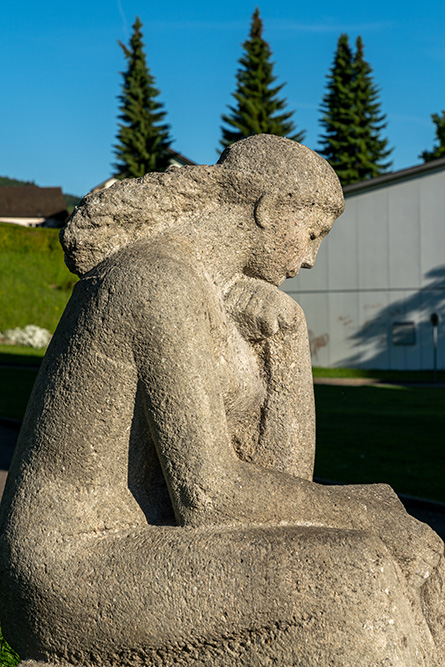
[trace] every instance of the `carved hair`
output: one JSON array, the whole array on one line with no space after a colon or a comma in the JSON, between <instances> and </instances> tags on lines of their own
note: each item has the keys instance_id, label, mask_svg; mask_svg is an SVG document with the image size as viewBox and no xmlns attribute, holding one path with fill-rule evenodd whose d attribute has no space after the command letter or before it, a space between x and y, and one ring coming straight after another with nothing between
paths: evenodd
<instances>
[{"instance_id":1,"label":"carved hair","mask_svg":"<svg viewBox=\"0 0 445 667\"><path fill-rule=\"evenodd\" d=\"M211 168L203 165L199 167L174 168L164 173L150 173L141 178L118 181L110 187L87 195L75 210L67 224L61 231L60 240L65 253L65 261L70 271L81 276L93 268L106 257L113 254L123 247L157 231L174 225L180 218L184 220L195 215L198 210L204 210L203 197L203 189L213 176Z\"/></svg>"},{"instance_id":2,"label":"carved hair","mask_svg":"<svg viewBox=\"0 0 445 667\"><path fill-rule=\"evenodd\" d=\"M237 142L225 149L218 162L224 169L236 171L250 177L263 184L261 193L280 200L292 200L293 204L300 207L317 205L326 210L331 211L338 216L343 212L344 202L342 190L338 177L327 161L307 147L289 139L272 135L262 134L252 136Z\"/></svg>"},{"instance_id":3,"label":"carved hair","mask_svg":"<svg viewBox=\"0 0 445 667\"><path fill-rule=\"evenodd\" d=\"M141 178L119 181L109 188L89 194L83 199L60 234L66 264L73 273L82 276L106 258L126 246L159 231L170 228L179 222L187 222L218 208L222 202L245 203L257 203L268 192L276 202L286 187L296 206L302 206L321 198L323 207L341 212L342 195L337 177L325 161L307 148L290 140L269 135L256 135L236 143L224 151L216 166L171 167L166 173L150 173Z\"/></svg>"}]
</instances>

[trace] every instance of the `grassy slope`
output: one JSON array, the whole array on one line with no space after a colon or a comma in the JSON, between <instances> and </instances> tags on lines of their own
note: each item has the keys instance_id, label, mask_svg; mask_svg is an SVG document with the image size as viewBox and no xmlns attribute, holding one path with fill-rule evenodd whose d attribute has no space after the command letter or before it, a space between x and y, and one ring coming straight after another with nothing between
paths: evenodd
<instances>
[{"instance_id":1,"label":"grassy slope","mask_svg":"<svg viewBox=\"0 0 445 667\"><path fill-rule=\"evenodd\" d=\"M67 208L68 213L72 213L74 209L74 208L81 200L81 198L75 195L64 193L64 196Z\"/></svg>"},{"instance_id":2,"label":"grassy slope","mask_svg":"<svg viewBox=\"0 0 445 667\"><path fill-rule=\"evenodd\" d=\"M25 228L0 222L0 330L16 327L23 327L28 324L35 324L54 332L71 292L76 279L68 270L64 264L63 253L58 240L58 230L42 228Z\"/></svg>"}]
</instances>

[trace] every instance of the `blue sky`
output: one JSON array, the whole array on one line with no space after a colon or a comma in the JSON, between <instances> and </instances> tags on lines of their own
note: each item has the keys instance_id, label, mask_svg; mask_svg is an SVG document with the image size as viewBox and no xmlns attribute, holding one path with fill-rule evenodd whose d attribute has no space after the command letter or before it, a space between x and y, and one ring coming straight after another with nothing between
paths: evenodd
<instances>
[{"instance_id":1,"label":"blue sky","mask_svg":"<svg viewBox=\"0 0 445 667\"><path fill-rule=\"evenodd\" d=\"M43 2L24 0L2 4L0 54L2 65L2 100L0 114L0 174L33 181L42 186L61 185L66 192L82 195L111 174L121 80L119 73L126 66L117 40L128 42L136 14L142 21L148 64L161 92L176 150L199 163L215 163L220 135L221 115L231 101L241 44L247 36L255 3L246 0L149 2L145 0L47 0ZM361 34L365 44L365 56L373 68L375 81L381 89L381 104L388 121L386 133L393 148L394 170L418 164L420 151L433 147L434 127L429 116L445 108L445 3L427 0L423 2L375 0L371 3L318 1L313 3L284 0L263 0L258 3L264 23L264 36L272 48L278 82L286 82L284 92L298 128L306 130L305 144L316 150L320 133L319 110L339 34L346 31L353 42Z\"/></svg>"}]
</instances>

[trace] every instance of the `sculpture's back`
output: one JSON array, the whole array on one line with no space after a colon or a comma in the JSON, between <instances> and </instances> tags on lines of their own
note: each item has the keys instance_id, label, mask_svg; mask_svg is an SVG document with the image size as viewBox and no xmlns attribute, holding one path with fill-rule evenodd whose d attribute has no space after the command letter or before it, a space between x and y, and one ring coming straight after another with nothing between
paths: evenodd
<instances>
[{"instance_id":1,"label":"sculpture's back","mask_svg":"<svg viewBox=\"0 0 445 667\"><path fill-rule=\"evenodd\" d=\"M70 267L81 275L42 365L25 418L0 511L0 622L6 637L29 665L222 665L441 665L443 544L428 528L408 517L388 486L325 488L313 484L314 414L310 360L304 314L276 285L301 266L312 266L320 242L342 209L341 190L330 167L308 149L287 140L263 135L235 144L215 167L188 168L115 185L110 191L88 196L62 235Z\"/></svg>"}]
</instances>

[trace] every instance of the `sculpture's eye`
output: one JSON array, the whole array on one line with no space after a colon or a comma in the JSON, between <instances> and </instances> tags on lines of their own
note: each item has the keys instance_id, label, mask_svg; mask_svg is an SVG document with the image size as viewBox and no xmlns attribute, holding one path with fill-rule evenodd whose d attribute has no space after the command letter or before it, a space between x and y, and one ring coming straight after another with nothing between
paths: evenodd
<instances>
[{"instance_id":1,"label":"sculpture's eye","mask_svg":"<svg viewBox=\"0 0 445 667\"><path fill-rule=\"evenodd\" d=\"M312 241L316 239L316 234L312 232L310 235L310 240Z\"/></svg>"}]
</instances>

